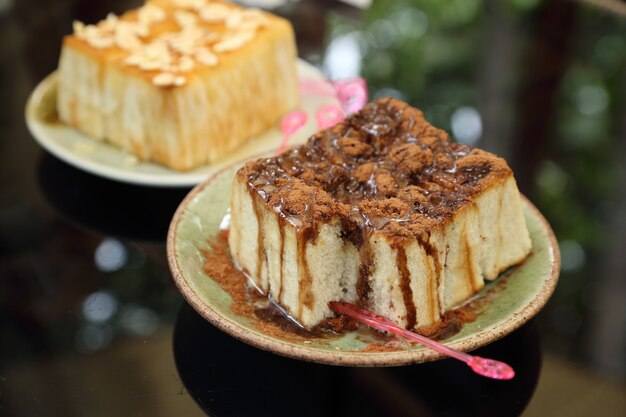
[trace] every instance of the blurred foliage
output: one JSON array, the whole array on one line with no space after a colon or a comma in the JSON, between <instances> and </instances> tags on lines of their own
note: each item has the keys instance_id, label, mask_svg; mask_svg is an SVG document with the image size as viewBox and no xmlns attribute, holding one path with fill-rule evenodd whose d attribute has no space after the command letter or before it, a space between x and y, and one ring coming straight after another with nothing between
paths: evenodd
<instances>
[{"instance_id":1,"label":"blurred foliage","mask_svg":"<svg viewBox=\"0 0 626 417\"><path fill-rule=\"evenodd\" d=\"M550 339L561 348L565 346L576 355L581 353L578 344L583 341L589 326L588 313L601 307L592 305L591 295L597 285L597 276L608 273L606 253L610 250L612 232L610 221L620 214L615 199L626 192L617 180L619 166L626 162L620 152L619 124L623 116L626 64L626 23L618 18L594 9L581 8L577 17L577 36L572 53L573 58L560 87L556 104L557 113L554 122L554 134L549 146L545 161L538 173L535 201L550 221L560 241L563 265L560 284L551 304L551 322L546 325ZM570 323L578 323L578 329ZM618 335L621 329L615 329Z\"/></svg>"},{"instance_id":2,"label":"blurred foliage","mask_svg":"<svg viewBox=\"0 0 626 417\"><path fill-rule=\"evenodd\" d=\"M615 154L620 118L620 107L624 106L626 55L626 21L608 12L577 4L570 60L556 95L554 116L546 128L550 138L533 182L535 188L531 197L551 223L561 243L564 269L555 296L539 319L544 331L547 347L557 347L576 356L582 356L579 347L589 309L589 294L593 285L593 278L602 272L603 253L606 249L609 219L618 214L613 200L615 195L626 191L619 189L615 179L617 165L626 163ZM331 39L348 34L357 38L362 57L361 73L367 80L372 98L388 95L395 96L423 109L431 122L449 131L452 112L463 105L480 109L480 84L487 36L493 36L489 26L494 24L493 0L397 0L393 1L375 1L359 23L333 15L329 22ZM518 48L513 55L522 65L514 65L512 77L517 95L511 95L512 100L518 99L520 89L543 87L523 85L525 68L524 61L534 47L532 35L539 25L545 3L534 0L508 0L497 4L499 15L506 17L504 22L520 41L511 47ZM514 111L508 123L512 129L524 122ZM511 102L513 110L520 104Z\"/></svg>"},{"instance_id":3,"label":"blurred foliage","mask_svg":"<svg viewBox=\"0 0 626 417\"><path fill-rule=\"evenodd\" d=\"M478 98L476 84L481 59L487 21L485 14L486 3L482 0L398 0L394 1L375 1L359 23L334 16L330 23L330 34L332 39L348 33L356 33L363 58L362 75L367 79L372 97L393 95L425 110L428 117L433 123L445 129L450 130L450 117L453 111L462 105L477 104ZM522 17L536 8L538 0L510 0L504 2L505 13Z\"/></svg>"},{"instance_id":4,"label":"blurred foliage","mask_svg":"<svg viewBox=\"0 0 626 417\"><path fill-rule=\"evenodd\" d=\"M451 0L445 1L429 0L419 1L401 0L392 2L378 1L368 10L362 23L357 24L336 18L331 24L333 38L346 33L356 31L363 58L362 74L367 79L372 97L391 95L404 99L412 104L425 109L432 122L449 129L449 120L453 109L476 100L471 82L475 75L467 69L476 58L475 53L480 42L481 0Z\"/></svg>"}]
</instances>

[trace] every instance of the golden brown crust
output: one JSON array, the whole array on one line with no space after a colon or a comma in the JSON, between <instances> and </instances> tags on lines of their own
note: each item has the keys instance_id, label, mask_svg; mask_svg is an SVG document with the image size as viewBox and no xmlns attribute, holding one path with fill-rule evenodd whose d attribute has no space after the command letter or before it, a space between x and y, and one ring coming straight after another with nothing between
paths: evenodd
<instances>
[{"instance_id":1,"label":"golden brown crust","mask_svg":"<svg viewBox=\"0 0 626 417\"><path fill-rule=\"evenodd\" d=\"M108 17L96 26L76 24L76 34L65 37L59 68L59 91L57 104L60 119L96 139L104 140L131 152L141 160L151 160L180 171L188 170L209 163L216 162L251 138L271 128L284 115L298 106L298 93L295 44L293 30L288 21L270 14L233 5L226 6L240 13L250 13L262 22L254 30L246 29L244 23L226 28L227 24L206 22L201 17L201 10L173 8L174 0L153 1L147 4L159 8L162 17L146 26L139 22L139 11L131 11L118 18ZM116 37L128 26L134 31L143 30L138 46L128 48ZM218 49L214 39L225 42L245 33L254 33L253 37L231 49ZM192 16L194 23L185 25L177 13L182 11L187 17ZM199 52L214 58L216 62L208 63ZM205 5L229 4L213 0Z\"/></svg>"},{"instance_id":2,"label":"golden brown crust","mask_svg":"<svg viewBox=\"0 0 626 417\"><path fill-rule=\"evenodd\" d=\"M219 55L219 64L214 67L202 66L197 66L191 71L176 71L192 77L203 77L221 67L229 67L237 64L238 56L247 54L251 50L263 45L268 39L283 35L287 32L292 32L291 24L285 19L269 13L264 13L264 17L269 21L268 25L262 30L257 32L254 39L237 50L225 52ZM146 70L127 64L123 61L130 53L116 46L109 48L97 48L92 46L86 41L73 34L63 37L63 47L73 48L103 63L107 62L126 74L142 78L150 82L153 77L163 71L158 69L152 70ZM172 13L176 10L170 2L156 2L167 12L164 21L153 23L150 27L150 33L142 40L147 44L167 33L176 32L181 30ZM212 23L206 23L199 20L199 26L221 34L226 31L224 24ZM119 16L119 21L137 22L137 10L131 10ZM244 9L238 5L227 3L235 9Z\"/></svg>"}]
</instances>

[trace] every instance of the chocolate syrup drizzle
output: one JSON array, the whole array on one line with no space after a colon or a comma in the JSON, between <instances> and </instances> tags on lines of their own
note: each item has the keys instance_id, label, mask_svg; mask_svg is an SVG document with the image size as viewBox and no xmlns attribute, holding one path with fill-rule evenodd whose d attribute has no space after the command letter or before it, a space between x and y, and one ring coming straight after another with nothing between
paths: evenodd
<instances>
[{"instance_id":1,"label":"chocolate syrup drizzle","mask_svg":"<svg viewBox=\"0 0 626 417\"><path fill-rule=\"evenodd\" d=\"M249 191L260 199L254 198L254 212L259 223L257 277L261 277L264 252L261 213L257 204L265 203L275 214L280 226L280 289L277 300L282 301L284 242L283 226L288 223L294 226L297 234L299 268L301 272L299 315L304 306L311 308L314 300L311 288L311 277L305 254L307 244L317 239L320 225L333 218L340 218L343 237L358 248L360 257L357 293L360 305L367 308L369 303L370 278L374 272L375 264L369 237L376 231L396 243L397 255L396 263L401 279L400 284L407 313L407 328L418 325L404 243L416 240L434 264L434 271L430 271L431 284L440 289L443 264L437 251L430 243L430 230L440 225L463 205L472 204L472 197L487 186L489 176L509 175L510 170L504 161L489 153L450 141L447 134L429 124L420 111L394 99L386 98L369 103L364 109L331 128L314 134L306 144L293 148L278 156L250 162L237 173L247 182ZM439 295L426 306L434 317L443 313L442 299ZM470 284L474 286L474 277L470 276Z\"/></svg>"}]
</instances>

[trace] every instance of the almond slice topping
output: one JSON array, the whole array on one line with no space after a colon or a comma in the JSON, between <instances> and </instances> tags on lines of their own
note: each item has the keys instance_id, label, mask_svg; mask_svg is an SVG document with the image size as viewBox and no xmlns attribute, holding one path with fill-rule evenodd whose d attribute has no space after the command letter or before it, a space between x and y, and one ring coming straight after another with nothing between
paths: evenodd
<instances>
[{"instance_id":1,"label":"almond slice topping","mask_svg":"<svg viewBox=\"0 0 626 417\"><path fill-rule=\"evenodd\" d=\"M214 66L218 64L218 57L207 48L198 48L195 53L195 57L198 62L206 66Z\"/></svg>"},{"instance_id":2,"label":"almond slice topping","mask_svg":"<svg viewBox=\"0 0 626 417\"><path fill-rule=\"evenodd\" d=\"M109 13L106 18L98 23L98 25L102 30L109 31L113 31L118 22L118 17L113 13Z\"/></svg>"},{"instance_id":3,"label":"almond slice topping","mask_svg":"<svg viewBox=\"0 0 626 417\"><path fill-rule=\"evenodd\" d=\"M174 17L179 27L183 28L196 25L198 18L196 14L186 11L178 10L174 12Z\"/></svg>"},{"instance_id":4,"label":"almond slice topping","mask_svg":"<svg viewBox=\"0 0 626 417\"><path fill-rule=\"evenodd\" d=\"M95 35L86 37L85 41L91 46L97 49L104 49L114 47L115 43L114 37L109 35L104 34Z\"/></svg>"},{"instance_id":5,"label":"almond slice topping","mask_svg":"<svg viewBox=\"0 0 626 417\"><path fill-rule=\"evenodd\" d=\"M126 50L131 51L139 49L143 44L139 39L134 28L134 25L124 22L119 22L115 29L114 37L116 45L120 48Z\"/></svg>"},{"instance_id":6,"label":"almond slice topping","mask_svg":"<svg viewBox=\"0 0 626 417\"><path fill-rule=\"evenodd\" d=\"M166 18L166 14L163 9L155 5L148 3L139 9L138 14L138 20L141 24L148 25L162 21Z\"/></svg>"},{"instance_id":7,"label":"almond slice topping","mask_svg":"<svg viewBox=\"0 0 626 417\"><path fill-rule=\"evenodd\" d=\"M161 87L180 86L184 85L186 82L186 78L182 76L178 76L172 73L168 72L164 72L157 75L152 78L152 83L157 86Z\"/></svg>"},{"instance_id":8,"label":"almond slice topping","mask_svg":"<svg viewBox=\"0 0 626 417\"><path fill-rule=\"evenodd\" d=\"M213 46L213 50L218 53L223 52L231 51L239 49L243 46L249 42L254 38L255 32L253 31L245 31L241 32L237 32L224 38L223 40L217 43Z\"/></svg>"},{"instance_id":9,"label":"almond slice topping","mask_svg":"<svg viewBox=\"0 0 626 417\"><path fill-rule=\"evenodd\" d=\"M232 8L220 3L211 3L202 7L199 11L200 16L203 21L210 23L220 23L225 21L235 10Z\"/></svg>"},{"instance_id":10,"label":"almond slice topping","mask_svg":"<svg viewBox=\"0 0 626 417\"><path fill-rule=\"evenodd\" d=\"M185 72L193 70L195 66L195 61L190 57L185 55L181 57L180 58L177 67L180 71L184 71Z\"/></svg>"},{"instance_id":11,"label":"almond slice topping","mask_svg":"<svg viewBox=\"0 0 626 417\"><path fill-rule=\"evenodd\" d=\"M197 10L203 7L207 2L207 0L175 0L174 2L178 7Z\"/></svg>"},{"instance_id":12,"label":"almond slice topping","mask_svg":"<svg viewBox=\"0 0 626 417\"><path fill-rule=\"evenodd\" d=\"M76 20L74 20L72 24L73 28L73 33L78 37L80 37L84 31L85 27L85 25L83 22Z\"/></svg>"}]
</instances>

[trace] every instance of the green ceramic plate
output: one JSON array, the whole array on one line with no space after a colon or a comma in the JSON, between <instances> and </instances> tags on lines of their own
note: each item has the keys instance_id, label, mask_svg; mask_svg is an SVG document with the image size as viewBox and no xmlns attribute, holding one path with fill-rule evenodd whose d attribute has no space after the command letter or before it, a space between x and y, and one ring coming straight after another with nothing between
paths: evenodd
<instances>
[{"instance_id":1,"label":"green ceramic plate","mask_svg":"<svg viewBox=\"0 0 626 417\"><path fill-rule=\"evenodd\" d=\"M251 345L289 357L328 364L359 366L384 366L408 364L429 361L441 358L440 354L420 346L406 343L402 350L386 352L362 351L369 343L375 342L370 333L363 329L333 338L313 338L301 341L285 340L265 334L254 326L250 318L237 315L230 310L231 298L202 268L204 260L201 250L208 248L208 241L215 237L229 204L231 182L238 166L231 166L215 174L191 191L179 207L170 226L167 244L169 265L175 281L182 294L196 311L220 329ZM556 240L550 227L538 210L525 199L525 214L533 245L532 254L525 262L508 273L506 288L496 292L490 297L485 309L474 322L465 324L460 332L443 341L447 346L463 351L470 351L503 337L519 327L540 311L551 295L557 283L560 265L560 260ZM498 284L497 280L486 286L483 292Z\"/></svg>"}]
</instances>

